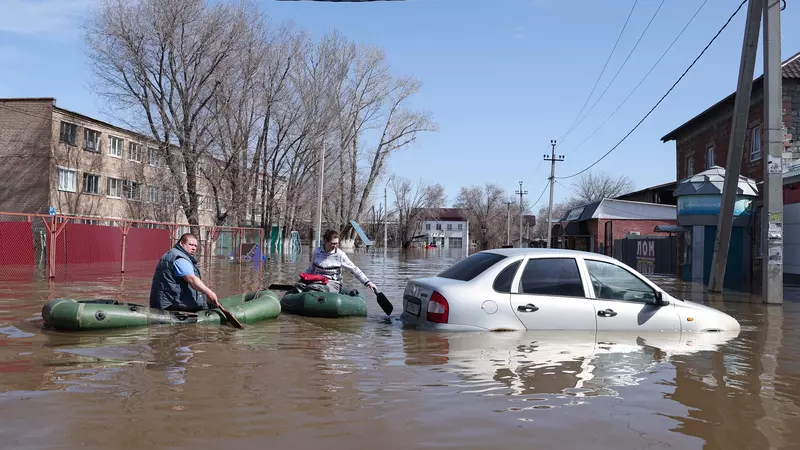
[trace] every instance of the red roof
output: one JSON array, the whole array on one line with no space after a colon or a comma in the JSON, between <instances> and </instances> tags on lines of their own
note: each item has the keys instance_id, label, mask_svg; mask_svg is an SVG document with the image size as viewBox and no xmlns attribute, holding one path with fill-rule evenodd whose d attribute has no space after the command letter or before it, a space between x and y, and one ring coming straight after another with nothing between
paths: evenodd
<instances>
[{"instance_id":1,"label":"red roof","mask_svg":"<svg viewBox=\"0 0 800 450\"><path fill-rule=\"evenodd\" d=\"M661 138L662 142L674 140L691 126L708 117L723 107L732 108L735 100L735 92L718 102ZM784 79L791 79L796 80L800 79L800 52L782 62L782 74ZM763 75L754 80L752 90L755 91L761 88L763 81Z\"/></svg>"}]
</instances>

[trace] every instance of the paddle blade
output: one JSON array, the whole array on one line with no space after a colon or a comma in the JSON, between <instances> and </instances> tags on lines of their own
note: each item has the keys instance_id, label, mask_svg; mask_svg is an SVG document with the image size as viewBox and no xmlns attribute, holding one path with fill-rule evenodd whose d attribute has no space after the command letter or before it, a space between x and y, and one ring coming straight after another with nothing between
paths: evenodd
<instances>
[{"instance_id":1,"label":"paddle blade","mask_svg":"<svg viewBox=\"0 0 800 450\"><path fill-rule=\"evenodd\" d=\"M269 290L286 291L293 290L294 286L290 284L270 284L268 288Z\"/></svg>"},{"instance_id":2,"label":"paddle blade","mask_svg":"<svg viewBox=\"0 0 800 450\"><path fill-rule=\"evenodd\" d=\"M393 305L381 291L377 295L377 301L379 305L387 315L391 314L393 310Z\"/></svg>"},{"instance_id":3,"label":"paddle blade","mask_svg":"<svg viewBox=\"0 0 800 450\"><path fill-rule=\"evenodd\" d=\"M220 305L219 308L221 310L225 317L228 323L232 325L234 327L239 329L243 329L244 327L235 316L226 309Z\"/></svg>"}]
</instances>

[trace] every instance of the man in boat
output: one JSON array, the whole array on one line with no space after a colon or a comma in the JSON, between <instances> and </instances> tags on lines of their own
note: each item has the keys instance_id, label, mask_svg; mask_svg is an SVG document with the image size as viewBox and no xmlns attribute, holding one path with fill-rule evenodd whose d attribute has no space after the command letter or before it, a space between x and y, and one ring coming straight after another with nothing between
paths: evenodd
<instances>
[{"instance_id":1,"label":"man in boat","mask_svg":"<svg viewBox=\"0 0 800 450\"><path fill-rule=\"evenodd\" d=\"M191 232L181 235L179 242L162 256L156 267L151 287L150 298L150 307L166 310L194 312L212 307L219 306L217 295L202 281L195 256L198 244L197 238Z\"/></svg>"},{"instance_id":2,"label":"man in boat","mask_svg":"<svg viewBox=\"0 0 800 450\"><path fill-rule=\"evenodd\" d=\"M305 273L312 275L319 275L327 278L327 283L319 286L330 292L340 292L342 285L342 268L346 269L360 282L371 289L373 292L377 293L377 286L369 280L362 270L357 267L342 250L338 248L340 239L338 232L331 230L327 230L323 236L323 245L315 249L310 266L306 269Z\"/></svg>"}]
</instances>

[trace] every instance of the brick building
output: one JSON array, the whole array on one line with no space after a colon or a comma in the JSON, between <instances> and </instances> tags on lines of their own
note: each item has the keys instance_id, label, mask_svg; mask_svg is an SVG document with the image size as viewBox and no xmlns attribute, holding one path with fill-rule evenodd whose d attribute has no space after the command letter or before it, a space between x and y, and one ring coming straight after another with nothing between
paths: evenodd
<instances>
[{"instance_id":1,"label":"brick building","mask_svg":"<svg viewBox=\"0 0 800 450\"><path fill-rule=\"evenodd\" d=\"M735 97L734 92L661 138L662 142L676 141L676 171L678 182L716 166L723 167L727 165L728 149ZM800 222L800 209L795 202L797 195L793 192L800 184L796 184L796 177L789 173L800 161L800 142L793 139L800 131L800 52L782 63L783 118L785 137L783 157L784 185L784 222L785 226L784 253L784 272L793 276L788 278L800 279L800 236L793 232ZM763 76L754 80L751 95L751 101L743 151L741 176L754 180L759 185L764 180ZM760 235L760 221L762 202L760 195L753 202L753 214L746 233L751 237L750 248L746 253L750 259L746 264L753 268L753 283L751 287L756 292L759 288L762 249Z\"/></svg>"},{"instance_id":2,"label":"brick building","mask_svg":"<svg viewBox=\"0 0 800 450\"><path fill-rule=\"evenodd\" d=\"M653 235L656 226L677 224L676 206L660 204L609 199L599 201L571 209L560 219L559 223L553 226L553 247L589 251L613 256L614 240L623 239L631 233L642 235Z\"/></svg>"},{"instance_id":3,"label":"brick building","mask_svg":"<svg viewBox=\"0 0 800 450\"><path fill-rule=\"evenodd\" d=\"M715 166L725 167L726 164L735 96L734 92L661 138L662 142L676 141L676 174L679 181ZM753 83L750 108L743 154L741 174L758 182L763 181L763 77L758 77ZM789 167L800 155L800 141L796 142L791 139L800 129L800 52L782 63L784 124L787 135L785 167Z\"/></svg>"},{"instance_id":4,"label":"brick building","mask_svg":"<svg viewBox=\"0 0 800 450\"><path fill-rule=\"evenodd\" d=\"M23 98L19 99L0 99L0 157L3 163L0 167L0 212L19 212L47 214L51 206L60 214L94 217L186 223L186 218L178 198L177 183L166 164L165 157L157 142L146 136L57 106L54 98ZM198 174L199 225L216 224L215 206L208 181ZM201 164L214 162L207 158ZM207 171L213 170L213 166L207 166Z\"/></svg>"}]
</instances>

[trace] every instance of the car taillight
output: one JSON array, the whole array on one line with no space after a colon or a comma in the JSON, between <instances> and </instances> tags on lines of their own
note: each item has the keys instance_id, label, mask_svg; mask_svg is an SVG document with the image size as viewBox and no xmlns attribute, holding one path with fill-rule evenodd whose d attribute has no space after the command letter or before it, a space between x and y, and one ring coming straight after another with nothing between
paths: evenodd
<instances>
[{"instance_id":1,"label":"car taillight","mask_svg":"<svg viewBox=\"0 0 800 450\"><path fill-rule=\"evenodd\" d=\"M431 296L427 306L427 319L429 322L442 323L447 323L449 316L449 305L444 296L435 291L434 291Z\"/></svg>"}]
</instances>

